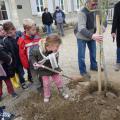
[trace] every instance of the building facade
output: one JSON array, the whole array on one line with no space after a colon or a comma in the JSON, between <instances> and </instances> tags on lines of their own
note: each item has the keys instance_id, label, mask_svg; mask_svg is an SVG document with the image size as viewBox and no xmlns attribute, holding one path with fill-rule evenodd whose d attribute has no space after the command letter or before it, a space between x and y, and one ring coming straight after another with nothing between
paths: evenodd
<instances>
[{"instance_id":1,"label":"building facade","mask_svg":"<svg viewBox=\"0 0 120 120\"><path fill-rule=\"evenodd\" d=\"M22 25L23 19L27 18L31 18L35 20L37 25L42 25L41 17L43 12L43 10L46 6L52 14L53 12L54 14L55 8L56 6L60 6L61 9L65 12L66 16L66 21L67 23L71 22L75 22L77 19L77 12L81 7L82 6L80 0L0 0L0 23L2 23L7 20L11 20L16 26L16 27L20 27ZM111 19L113 14L113 10L110 10L110 14L109 12L111 18L109 19Z\"/></svg>"}]
</instances>

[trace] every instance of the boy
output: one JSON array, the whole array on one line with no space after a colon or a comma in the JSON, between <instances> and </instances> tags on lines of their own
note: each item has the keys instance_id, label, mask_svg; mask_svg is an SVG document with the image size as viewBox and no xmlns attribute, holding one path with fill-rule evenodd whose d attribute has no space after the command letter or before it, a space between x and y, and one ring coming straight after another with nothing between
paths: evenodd
<instances>
[{"instance_id":1,"label":"boy","mask_svg":"<svg viewBox=\"0 0 120 120\"><path fill-rule=\"evenodd\" d=\"M35 78L33 79L38 80L36 71L30 71L29 56L30 53L32 48L38 45L38 43L40 39L41 38L37 35L35 22L31 19L24 19L23 23L24 31L25 31L22 36L23 37L20 37L18 42L19 48L19 53L22 64L24 68L28 70L28 78L32 83L32 78Z\"/></svg>"},{"instance_id":2,"label":"boy","mask_svg":"<svg viewBox=\"0 0 120 120\"><path fill-rule=\"evenodd\" d=\"M6 33L6 38L4 38L3 42L8 50L12 55L13 63L14 70L17 74L18 72L18 74L22 88L25 89L27 89L28 88L26 84L25 85L25 80L23 76L24 76L24 72L20 59L19 55L19 51L17 43L18 39L17 37L17 33L15 27L12 22L7 22L3 24L3 28Z\"/></svg>"}]
</instances>

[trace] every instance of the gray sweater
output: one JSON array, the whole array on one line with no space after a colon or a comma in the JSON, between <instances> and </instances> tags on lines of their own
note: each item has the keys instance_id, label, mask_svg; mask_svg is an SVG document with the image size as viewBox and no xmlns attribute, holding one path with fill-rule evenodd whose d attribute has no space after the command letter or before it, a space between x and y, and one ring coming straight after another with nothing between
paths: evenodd
<instances>
[{"instance_id":1,"label":"gray sweater","mask_svg":"<svg viewBox=\"0 0 120 120\"><path fill-rule=\"evenodd\" d=\"M85 6L84 8L82 8L78 15L78 31L76 35L77 38L80 39L89 41L92 40L92 36L96 31L96 21L95 16L96 16L94 12L90 12Z\"/></svg>"}]
</instances>

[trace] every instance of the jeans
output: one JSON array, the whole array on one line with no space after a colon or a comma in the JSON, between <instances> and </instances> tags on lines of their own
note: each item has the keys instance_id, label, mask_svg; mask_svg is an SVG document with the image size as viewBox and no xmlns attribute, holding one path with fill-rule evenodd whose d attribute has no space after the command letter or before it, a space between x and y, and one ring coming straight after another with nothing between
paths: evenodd
<instances>
[{"instance_id":1,"label":"jeans","mask_svg":"<svg viewBox=\"0 0 120 120\"><path fill-rule=\"evenodd\" d=\"M120 63L120 48L117 48L117 61L115 62Z\"/></svg>"},{"instance_id":2,"label":"jeans","mask_svg":"<svg viewBox=\"0 0 120 120\"><path fill-rule=\"evenodd\" d=\"M50 98L48 97L52 96L50 94L50 78L51 76L53 80L54 80L57 87L59 89L63 88L63 85L62 80L60 75L56 74L57 75L49 76L44 76L42 77L43 83L44 93L44 97Z\"/></svg>"},{"instance_id":3,"label":"jeans","mask_svg":"<svg viewBox=\"0 0 120 120\"><path fill-rule=\"evenodd\" d=\"M51 25L45 25L47 31L47 35L50 35L52 33L52 29Z\"/></svg>"},{"instance_id":4,"label":"jeans","mask_svg":"<svg viewBox=\"0 0 120 120\"><path fill-rule=\"evenodd\" d=\"M81 75L83 75L87 73L85 61L85 56L86 48L86 44L88 46L90 57L90 64L91 62L90 68L92 69L96 69L97 68L96 55L96 42L92 40L91 41L87 41L79 39L77 39L78 49L78 58L79 68Z\"/></svg>"},{"instance_id":5,"label":"jeans","mask_svg":"<svg viewBox=\"0 0 120 120\"><path fill-rule=\"evenodd\" d=\"M57 23L58 33L63 36L64 36L64 29L63 25L65 24L61 23Z\"/></svg>"}]
</instances>

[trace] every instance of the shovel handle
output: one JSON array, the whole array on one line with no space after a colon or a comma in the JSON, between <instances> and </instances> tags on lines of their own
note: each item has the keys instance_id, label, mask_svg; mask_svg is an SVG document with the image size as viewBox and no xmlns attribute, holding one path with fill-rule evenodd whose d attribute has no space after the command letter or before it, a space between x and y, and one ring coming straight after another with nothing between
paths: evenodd
<instances>
[{"instance_id":1,"label":"shovel handle","mask_svg":"<svg viewBox=\"0 0 120 120\"><path fill-rule=\"evenodd\" d=\"M46 66L42 65L42 68L46 69L50 71L61 75L62 76L71 80L75 80L70 77L56 70L54 70Z\"/></svg>"}]
</instances>

